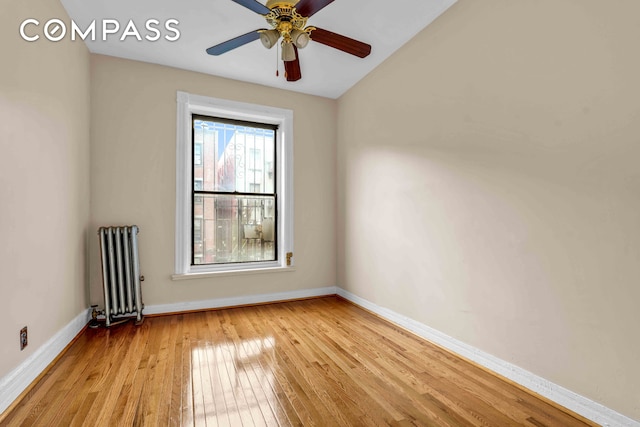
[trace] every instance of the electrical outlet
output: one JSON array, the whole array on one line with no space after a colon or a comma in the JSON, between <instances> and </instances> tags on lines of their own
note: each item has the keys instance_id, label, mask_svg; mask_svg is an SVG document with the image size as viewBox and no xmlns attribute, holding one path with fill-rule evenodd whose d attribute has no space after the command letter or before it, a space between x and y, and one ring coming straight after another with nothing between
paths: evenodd
<instances>
[{"instance_id":1,"label":"electrical outlet","mask_svg":"<svg viewBox=\"0 0 640 427\"><path fill-rule=\"evenodd\" d=\"M28 332L27 325L20 330L20 350L22 351L28 344Z\"/></svg>"}]
</instances>

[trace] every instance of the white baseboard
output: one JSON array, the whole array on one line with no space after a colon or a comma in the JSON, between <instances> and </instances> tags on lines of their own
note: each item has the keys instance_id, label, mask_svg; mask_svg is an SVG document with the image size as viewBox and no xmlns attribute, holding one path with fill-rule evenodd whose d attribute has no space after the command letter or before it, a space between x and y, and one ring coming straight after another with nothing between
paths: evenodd
<instances>
[{"instance_id":1,"label":"white baseboard","mask_svg":"<svg viewBox=\"0 0 640 427\"><path fill-rule=\"evenodd\" d=\"M420 336L470 360L539 394L588 419L606 427L640 427L640 423L605 406L578 394L476 348L421 323L364 299L338 287L336 294Z\"/></svg>"},{"instance_id":2,"label":"white baseboard","mask_svg":"<svg viewBox=\"0 0 640 427\"><path fill-rule=\"evenodd\" d=\"M145 306L143 313L148 315L174 313L238 306L265 303L331 295L337 294L337 287L330 287L307 289L267 294L252 295L197 301Z\"/></svg>"},{"instance_id":3,"label":"white baseboard","mask_svg":"<svg viewBox=\"0 0 640 427\"><path fill-rule=\"evenodd\" d=\"M0 379L0 414L2 414L20 395L47 367L81 331L88 322L90 318L90 314L88 310L83 310L81 313L34 352L17 367Z\"/></svg>"}]
</instances>

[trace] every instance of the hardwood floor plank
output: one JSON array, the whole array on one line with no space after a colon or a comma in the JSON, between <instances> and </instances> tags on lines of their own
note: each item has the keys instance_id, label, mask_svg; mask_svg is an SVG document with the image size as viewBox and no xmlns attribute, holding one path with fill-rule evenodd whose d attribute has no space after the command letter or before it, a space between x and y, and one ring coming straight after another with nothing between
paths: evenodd
<instances>
[{"instance_id":1,"label":"hardwood floor plank","mask_svg":"<svg viewBox=\"0 0 640 427\"><path fill-rule=\"evenodd\" d=\"M330 390L329 385L325 380L322 375L318 375L321 369L317 369L325 362L314 352L310 351L311 349L300 335L291 326L291 322L288 322L286 317L280 316L273 316L273 323L284 333L287 338L287 352L297 364L304 364L305 368L303 375L307 383L311 385L318 398L324 403L324 407L338 423L345 424L342 414L346 408L335 407L335 409L326 391ZM342 406L345 402L341 400L340 405Z\"/></svg>"},{"instance_id":2,"label":"hardwood floor plank","mask_svg":"<svg viewBox=\"0 0 640 427\"><path fill-rule=\"evenodd\" d=\"M159 373L165 379L162 383L162 387L159 392L157 413L158 415L157 419L163 421L162 424L166 424L172 418L171 413L171 404L173 400L173 389L174 383L171 379L175 378L176 366L176 359L175 355L176 343L180 328L176 316L166 318L169 322L168 327L167 339L163 341L160 350L163 356L161 359L162 363L159 366Z\"/></svg>"},{"instance_id":3,"label":"hardwood floor plank","mask_svg":"<svg viewBox=\"0 0 640 427\"><path fill-rule=\"evenodd\" d=\"M233 345L232 349L235 356L234 362L236 370L246 401L250 408L254 425L262 426L265 425L276 425L278 424L271 408L268 403L269 396L265 394L260 382L256 381L255 371L257 365L257 359L263 356L259 348L257 352L247 345L247 343L261 338L254 335L250 335L242 332L247 330L242 327L243 319L237 316L238 312L234 311L234 320L218 311L218 322L222 316L227 323L234 326L226 329L222 328L229 342ZM215 328L220 323L209 325Z\"/></svg>"},{"instance_id":4,"label":"hardwood floor plank","mask_svg":"<svg viewBox=\"0 0 640 427\"><path fill-rule=\"evenodd\" d=\"M114 364L109 385L102 390L98 397L102 403L102 408L96 420L96 425L103 425L114 424L111 420L116 420L124 416L127 402L132 395L132 377L130 367L138 365L139 361L139 355L142 351L146 342L141 340L137 330L128 325L120 325L123 329L122 333L123 353L122 358L119 362Z\"/></svg>"},{"instance_id":5,"label":"hardwood floor plank","mask_svg":"<svg viewBox=\"0 0 640 427\"><path fill-rule=\"evenodd\" d=\"M118 425L133 425L140 416L141 401L144 399L143 394L151 350L149 346L151 327L148 323L137 327L130 324L126 327L133 330L136 349L132 354L131 364L127 366L126 381L127 393L122 393L125 403L121 413L117 414L115 421Z\"/></svg>"},{"instance_id":6,"label":"hardwood floor plank","mask_svg":"<svg viewBox=\"0 0 640 427\"><path fill-rule=\"evenodd\" d=\"M313 367L318 363L318 359L305 353L306 349L293 332L291 325L280 308L276 309L272 306L265 306L260 308L266 312L265 319L278 333L284 337L276 351L285 363L293 368L294 374L304 389L308 391L308 406L313 406L319 414L318 418L334 425L347 425L340 407L344 404L340 401L338 405L332 404L327 385L323 378L317 375Z\"/></svg>"},{"instance_id":7,"label":"hardwood floor plank","mask_svg":"<svg viewBox=\"0 0 640 427\"><path fill-rule=\"evenodd\" d=\"M168 400L167 410L168 426L180 426L182 417L183 367L184 323L181 316L174 316L170 318L175 324L176 331L175 335L170 343L170 349L173 353L172 358L172 370L171 375L166 377L170 384L171 391Z\"/></svg>"},{"instance_id":8,"label":"hardwood floor plank","mask_svg":"<svg viewBox=\"0 0 640 427\"><path fill-rule=\"evenodd\" d=\"M84 400L82 404L79 408L77 413L73 414L72 418L68 424L62 424L65 425L69 425L70 427L81 426L85 425L85 421L89 418L89 414L93 408L99 409L99 402L96 401L98 394L97 392L89 392Z\"/></svg>"},{"instance_id":9,"label":"hardwood floor plank","mask_svg":"<svg viewBox=\"0 0 640 427\"><path fill-rule=\"evenodd\" d=\"M262 355L257 360L255 375L259 379L265 395L270 396L268 400L280 426L300 426L302 423L286 392L285 388L277 380L274 371L274 367L276 363L275 349L276 341L273 336L265 336L264 333L257 331L252 322L251 312L247 310L239 311L239 316L244 320L243 324L250 336L255 338L245 341L245 345L249 347L256 354Z\"/></svg>"},{"instance_id":10,"label":"hardwood floor plank","mask_svg":"<svg viewBox=\"0 0 640 427\"><path fill-rule=\"evenodd\" d=\"M216 407L212 404L213 400L212 377L212 371L215 367L215 360L213 366L210 366L208 356L211 351L206 334L206 328L204 324L206 321L206 313L195 313L194 315L196 322L193 326L195 330L195 336L191 343L191 356L192 370L191 370L193 390L194 426L206 426L207 410L212 410L215 418L216 415ZM210 423L218 423L215 419Z\"/></svg>"},{"instance_id":11,"label":"hardwood floor plank","mask_svg":"<svg viewBox=\"0 0 640 427\"><path fill-rule=\"evenodd\" d=\"M212 312L214 313L220 327L228 344L229 371L232 371L235 378L235 383L236 397L239 397L242 404L243 421L243 425L264 425L264 419L253 390L246 374L242 352L238 345L241 341L236 331L236 315L237 311L232 310ZM233 318L229 315L233 313Z\"/></svg>"},{"instance_id":12,"label":"hardwood floor plank","mask_svg":"<svg viewBox=\"0 0 640 427\"><path fill-rule=\"evenodd\" d=\"M194 403L193 388L192 365L192 354L190 332L185 325L181 339L181 367L179 379L174 379L180 382L180 407L175 409L181 411L175 416L181 420L179 425L184 426L194 426ZM181 323L183 323L183 316L181 315Z\"/></svg>"},{"instance_id":13,"label":"hardwood floor plank","mask_svg":"<svg viewBox=\"0 0 640 427\"><path fill-rule=\"evenodd\" d=\"M353 366L357 376L361 377L363 372L372 373L373 377L385 379L378 386L382 388L382 393L386 392L385 387L393 386L397 393L402 393L403 399L399 400L403 403L410 402L409 406L399 404L397 399L392 399L395 409L401 414L395 418L401 420L414 417L410 413L416 412L413 406L417 405L421 412L418 418L422 418L422 412L430 415L418 421L427 423L428 419L437 421L438 425L460 425L461 420L456 420L443 409L445 405L432 399L426 399L418 404L414 403L416 396L411 397L406 393L405 389L398 381L394 368L390 370L381 363L386 356L383 348L368 348L371 343L365 341L359 342L359 345L353 346L359 335L355 328L343 337L334 334L333 338L337 340L333 345L337 347L351 348L351 354L356 356L359 363ZM379 341L379 336L371 336L370 341ZM377 385L369 384L367 386L373 389ZM355 323L358 319L352 318L350 322ZM362 349L366 350L362 353L358 352Z\"/></svg>"},{"instance_id":14,"label":"hardwood floor plank","mask_svg":"<svg viewBox=\"0 0 640 427\"><path fill-rule=\"evenodd\" d=\"M150 334L149 343L150 354L146 364L145 381L142 387L141 396L137 410L137 416L140 417L143 426L154 426L158 424L158 420L159 392L164 382L161 374L164 355L161 350L163 340L165 340L167 332L166 317L155 325L159 330L157 334Z\"/></svg>"},{"instance_id":15,"label":"hardwood floor plank","mask_svg":"<svg viewBox=\"0 0 640 427\"><path fill-rule=\"evenodd\" d=\"M282 354L277 350L286 341L272 327L268 322L263 311L260 310L261 307L256 307L254 314L253 326L265 337L273 337L275 344L273 355L273 367L272 372L277 381L283 389L288 400L290 402L303 425L311 426L318 425L323 419L316 407L311 401L304 387L299 384L296 378L296 374L291 371L291 367L287 360L282 358Z\"/></svg>"},{"instance_id":16,"label":"hardwood floor plank","mask_svg":"<svg viewBox=\"0 0 640 427\"><path fill-rule=\"evenodd\" d=\"M314 355L316 368L321 374L326 376L326 381L333 390L337 391L336 397L348 404L349 410L357 420L360 425L387 425L394 420L386 411L381 411L370 396L348 374L355 366L353 362L358 362L350 354L346 352L331 339L328 328L324 326L322 322L315 322L312 327L299 328L300 336L304 335L305 344ZM334 351L337 347L338 352Z\"/></svg>"},{"instance_id":17,"label":"hardwood floor plank","mask_svg":"<svg viewBox=\"0 0 640 427\"><path fill-rule=\"evenodd\" d=\"M218 392L223 396L226 407L226 412L229 418L229 426L235 426L244 425L243 422L250 426L250 414L246 413L247 406L243 396L236 386L237 380L233 358L232 344L227 338L223 330L225 327L225 319L217 320L219 323L218 329L214 330L216 344L214 350L211 354L216 356L212 365L217 369L220 387ZM217 312L211 312L216 316Z\"/></svg>"},{"instance_id":18,"label":"hardwood floor plank","mask_svg":"<svg viewBox=\"0 0 640 427\"><path fill-rule=\"evenodd\" d=\"M438 426L590 426L594 424L452 353L337 297L327 297L283 303L147 318L141 327L131 323L106 329L86 330L24 396L0 422L0 426L157 426Z\"/></svg>"}]
</instances>

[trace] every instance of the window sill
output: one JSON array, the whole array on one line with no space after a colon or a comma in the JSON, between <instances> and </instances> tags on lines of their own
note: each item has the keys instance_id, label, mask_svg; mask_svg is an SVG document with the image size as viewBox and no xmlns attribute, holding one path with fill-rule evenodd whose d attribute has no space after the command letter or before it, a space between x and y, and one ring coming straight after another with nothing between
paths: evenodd
<instances>
[{"instance_id":1,"label":"window sill","mask_svg":"<svg viewBox=\"0 0 640 427\"><path fill-rule=\"evenodd\" d=\"M291 272L295 271L295 267L270 267L268 268L262 268L238 270L231 270L207 272L202 272L178 274L173 274L171 277L173 281L177 281L197 279L243 275L248 275L270 273L274 273Z\"/></svg>"}]
</instances>

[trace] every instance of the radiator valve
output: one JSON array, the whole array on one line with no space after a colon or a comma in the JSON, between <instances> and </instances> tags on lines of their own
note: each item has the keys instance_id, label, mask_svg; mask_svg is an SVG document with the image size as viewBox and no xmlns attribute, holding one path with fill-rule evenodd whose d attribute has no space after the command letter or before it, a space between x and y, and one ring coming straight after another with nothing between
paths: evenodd
<instances>
[{"instance_id":1,"label":"radiator valve","mask_svg":"<svg viewBox=\"0 0 640 427\"><path fill-rule=\"evenodd\" d=\"M93 328L97 328L101 325L99 325L98 316L104 314L104 312L102 311L97 310L98 305L92 305L91 308L92 308L91 315L91 319L89 323L89 327Z\"/></svg>"}]
</instances>

